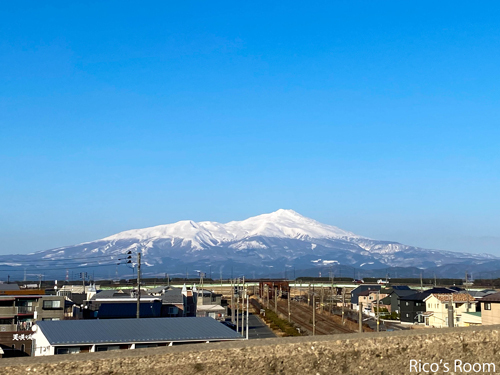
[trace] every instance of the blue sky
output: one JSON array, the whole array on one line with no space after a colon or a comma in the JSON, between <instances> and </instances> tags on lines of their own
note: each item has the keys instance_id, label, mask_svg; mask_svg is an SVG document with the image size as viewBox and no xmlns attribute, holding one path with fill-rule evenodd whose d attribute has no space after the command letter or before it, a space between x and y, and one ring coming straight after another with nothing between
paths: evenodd
<instances>
[{"instance_id":1,"label":"blue sky","mask_svg":"<svg viewBox=\"0 0 500 375\"><path fill-rule=\"evenodd\" d=\"M500 254L500 126L499 88L500 72L500 5L496 2L445 1L441 2L360 1L286 2L169 2L85 1L61 2L19 1L0 3L0 254L30 252L97 239L120 231L189 219L227 222L285 208L362 235L431 248Z\"/></svg>"}]
</instances>

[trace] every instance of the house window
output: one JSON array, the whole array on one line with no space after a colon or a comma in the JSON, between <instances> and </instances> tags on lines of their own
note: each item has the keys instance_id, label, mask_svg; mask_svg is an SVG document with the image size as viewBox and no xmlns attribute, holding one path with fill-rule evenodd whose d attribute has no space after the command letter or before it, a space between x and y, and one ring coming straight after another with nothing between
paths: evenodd
<instances>
[{"instance_id":1,"label":"house window","mask_svg":"<svg viewBox=\"0 0 500 375\"><path fill-rule=\"evenodd\" d=\"M409 314L406 314L406 317L409 318Z\"/></svg>"},{"instance_id":2,"label":"house window","mask_svg":"<svg viewBox=\"0 0 500 375\"><path fill-rule=\"evenodd\" d=\"M61 301L59 300L44 300L43 303L43 309L57 309L61 308Z\"/></svg>"},{"instance_id":3,"label":"house window","mask_svg":"<svg viewBox=\"0 0 500 375\"><path fill-rule=\"evenodd\" d=\"M409 306L409 302L406 302L406 306Z\"/></svg>"},{"instance_id":4,"label":"house window","mask_svg":"<svg viewBox=\"0 0 500 375\"><path fill-rule=\"evenodd\" d=\"M96 346L96 351L101 352L99 351L104 351L121 350L120 345L111 345L107 346Z\"/></svg>"},{"instance_id":5,"label":"house window","mask_svg":"<svg viewBox=\"0 0 500 375\"><path fill-rule=\"evenodd\" d=\"M491 310L491 303L484 303L484 310Z\"/></svg>"},{"instance_id":6,"label":"house window","mask_svg":"<svg viewBox=\"0 0 500 375\"><path fill-rule=\"evenodd\" d=\"M80 347L59 347L61 348L56 348L56 354L76 354L80 353Z\"/></svg>"},{"instance_id":7,"label":"house window","mask_svg":"<svg viewBox=\"0 0 500 375\"><path fill-rule=\"evenodd\" d=\"M177 307L170 307L169 306L168 313L172 315L173 314L177 314L178 312L178 311Z\"/></svg>"}]
</instances>

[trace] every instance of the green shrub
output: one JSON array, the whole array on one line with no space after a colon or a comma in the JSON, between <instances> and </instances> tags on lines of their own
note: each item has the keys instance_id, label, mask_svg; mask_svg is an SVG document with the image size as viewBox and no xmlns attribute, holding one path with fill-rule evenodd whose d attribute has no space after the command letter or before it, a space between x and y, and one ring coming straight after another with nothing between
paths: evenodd
<instances>
[{"instance_id":1,"label":"green shrub","mask_svg":"<svg viewBox=\"0 0 500 375\"><path fill-rule=\"evenodd\" d=\"M278 329L282 331L287 336L300 336L300 333L296 329L293 324L287 321L280 318L274 311L265 308L265 319L270 325L271 329Z\"/></svg>"}]
</instances>

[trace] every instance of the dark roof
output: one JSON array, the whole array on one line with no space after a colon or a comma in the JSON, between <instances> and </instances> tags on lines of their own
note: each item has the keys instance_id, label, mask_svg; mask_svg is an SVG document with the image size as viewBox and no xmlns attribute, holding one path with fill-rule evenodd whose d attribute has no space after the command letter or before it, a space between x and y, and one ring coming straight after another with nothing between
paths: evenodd
<instances>
[{"instance_id":1,"label":"dark roof","mask_svg":"<svg viewBox=\"0 0 500 375\"><path fill-rule=\"evenodd\" d=\"M212 318L206 317L181 317L179 318L122 319L71 320L51 321L41 321L37 322L38 327L51 345L124 343L173 342L232 340L242 339L241 335Z\"/></svg>"},{"instance_id":2,"label":"dark roof","mask_svg":"<svg viewBox=\"0 0 500 375\"><path fill-rule=\"evenodd\" d=\"M77 305L82 305L87 298L87 294L85 293L71 293L71 295L70 300L74 302Z\"/></svg>"},{"instance_id":3,"label":"dark roof","mask_svg":"<svg viewBox=\"0 0 500 375\"><path fill-rule=\"evenodd\" d=\"M391 287L393 288L391 289L398 290L411 290L409 286L403 285L396 285Z\"/></svg>"},{"instance_id":4,"label":"dark roof","mask_svg":"<svg viewBox=\"0 0 500 375\"><path fill-rule=\"evenodd\" d=\"M101 304L97 313L97 318L107 319L114 318L135 318L137 311L137 303L130 303L103 303ZM140 303L140 317L144 318L161 317L161 309L162 305L159 301L152 303Z\"/></svg>"},{"instance_id":5,"label":"dark roof","mask_svg":"<svg viewBox=\"0 0 500 375\"><path fill-rule=\"evenodd\" d=\"M18 284L0 284L0 290L5 291L16 291L20 290Z\"/></svg>"},{"instance_id":6,"label":"dark roof","mask_svg":"<svg viewBox=\"0 0 500 375\"><path fill-rule=\"evenodd\" d=\"M365 291L368 290L381 290L381 285L373 284L374 285L367 284L363 284L365 285L360 285L356 288L351 291L351 303L356 304L358 304L359 299L358 298L360 293Z\"/></svg>"},{"instance_id":7,"label":"dark roof","mask_svg":"<svg viewBox=\"0 0 500 375\"><path fill-rule=\"evenodd\" d=\"M178 288L171 288L173 289L166 290L164 294L160 296L161 299L164 304L170 303L175 304L182 304L183 302L183 297L182 290Z\"/></svg>"},{"instance_id":8,"label":"dark roof","mask_svg":"<svg viewBox=\"0 0 500 375\"><path fill-rule=\"evenodd\" d=\"M405 296L400 296L400 300L409 301L422 301L426 298L433 293L423 292L417 292L419 293L415 293Z\"/></svg>"},{"instance_id":9,"label":"dark roof","mask_svg":"<svg viewBox=\"0 0 500 375\"><path fill-rule=\"evenodd\" d=\"M91 300L104 299L119 298L117 299L126 298L136 298L131 296L134 291L130 290L102 290L98 292L91 298ZM146 291L141 289L141 297L151 298L155 298L154 297L149 295Z\"/></svg>"},{"instance_id":10,"label":"dark roof","mask_svg":"<svg viewBox=\"0 0 500 375\"><path fill-rule=\"evenodd\" d=\"M400 300L411 301L422 301L426 298L431 294L449 294L454 293L457 291L447 288L433 288L428 290L404 296L400 296Z\"/></svg>"},{"instance_id":11,"label":"dark roof","mask_svg":"<svg viewBox=\"0 0 500 375\"><path fill-rule=\"evenodd\" d=\"M401 298L402 296L406 296L417 293L417 291L416 290L408 289L404 289L402 290L394 290L391 294L393 293L397 295L397 296Z\"/></svg>"},{"instance_id":12,"label":"dark roof","mask_svg":"<svg viewBox=\"0 0 500 375\"><path fill-rule=\"evenodd\" d=\"M130 297L130 293L128 291L108 290L102 290L98 292L93 296L92 296L91 300L93 300L105 298L117 298L121 297L123 298Z\"/></svg>"},{"instance_id":13,"label":"dark roof","mask_svg":"<svg viewBox=\"0 0 500 375\"><path fill-rule=\"evenodd\" d=\"M472 296L477 299L481 299L486 296L489 295L496 293L496 292L475 291L468 291L462 290L464 291L457 292L463 294L468 294Z\"/></svg>"},{"instance_id":14,"label":"dark roof","mask_svg":"<svg viewBox=\"0 0 500 375\"><path fill-rule=\"evenodd\" d=\"M491 294L486 296L481 299L481 302L500 302L500 291L499 293Z\"/></svg>"}]
</instances>

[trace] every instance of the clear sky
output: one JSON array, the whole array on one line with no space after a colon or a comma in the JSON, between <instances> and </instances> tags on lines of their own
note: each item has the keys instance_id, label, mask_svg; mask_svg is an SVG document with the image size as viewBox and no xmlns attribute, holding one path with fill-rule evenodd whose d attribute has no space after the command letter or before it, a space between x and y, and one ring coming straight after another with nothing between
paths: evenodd
<instances>
[{"instance_id":1,"label":"clear sky","mask_svg":"<svg viewBox=\"0 0 500 375\"><path fill-rule=\"evenodd\" d=\"M496 1L326 1L246 2L170 1L4 1L0 3L0 254L23 253L93 240L124 230L174 222L185 219L227 222L285 208L362 235L423 247L500 254L500 4Z\"/></svg>"}]
</instances>

